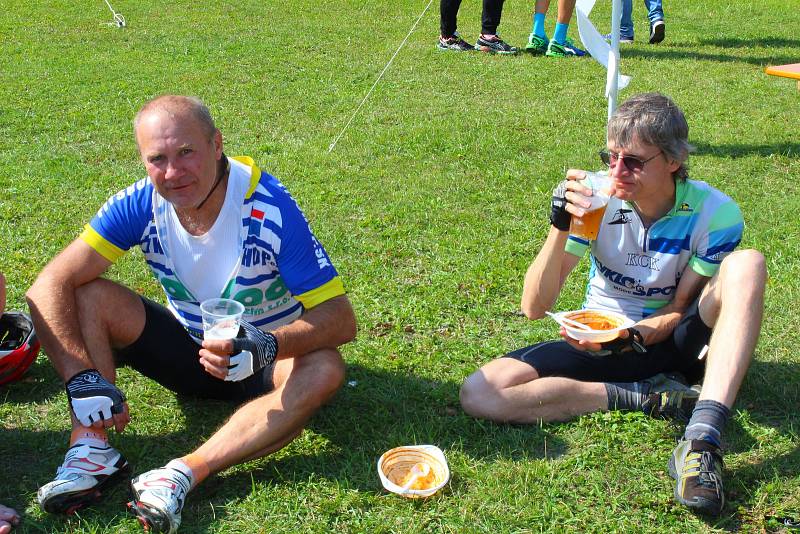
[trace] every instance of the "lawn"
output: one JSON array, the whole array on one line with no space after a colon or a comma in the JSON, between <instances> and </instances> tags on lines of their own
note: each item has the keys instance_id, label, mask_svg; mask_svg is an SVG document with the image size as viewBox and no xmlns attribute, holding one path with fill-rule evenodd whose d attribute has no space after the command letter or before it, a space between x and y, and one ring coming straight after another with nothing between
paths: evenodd
<instances>
[{"instance_id":1,"label":"lawn","mask_svg":"<svg viewBox=\"0 0 800 534\"><path fill-rule=\"evenodd\" d=\"M622 48L622 71L634 78L621 95L661 90L685 110L694 146L690 174L727 192L741 205L746 222L743 246L761 249L770 268L765 323L755 357L725 433L727 504L719 520L703 520L674 503L666 462L681 428L634 413L595 414L562 424L503 426L470 419L459 409L458 388L466 375L505 351L558 335L554 322L528 321L517 313L524 271L546 236L549 192L568 167L597 169L605 135L604 70L594 61L437 52L438 6L435 1L332 153L327 150L426 5L424 0L113 1L128 22L126 29L106 25L112 15L102 0L15 0L0 8L0 267L9 282L9 309L24 308L24 292L48 260L76 236L106 198L144 175L132 137L131 119L144 100L165 92L196 95L207 101L223 133L228 155L249 155L286 185L300 203L344 279L359 320L358 340L344 348L349 382L294 443L277 454L217 474L189 495L180 532L439 532L778 531L776 517L800 515L800 321L795 307L800 299L800 190L800 95L793 81L764 75L766 65L800 62L798 0L668 2L666 42L648 46L645 9L635 1L636 43ZM68 411L62 384L43 354L22 382L0 389L0 502L25 513L21 532L141 532L137 521L124 510L128 492L123 484L110 491L101 503L68 518L48 516L36 505L36 489L51 479L66 447ZM225 420L231 405L181 398L125 368L118 381L128 397L134 423L112 440L139 473L191 450ZM445 450L453 474L444 492L426 501L411 502L382 491L375 461L388 447L431 442ZM111 268L108 276L160 301L164 299L137 251ZM530 28L532 3L507 2L500 32L511 44L523 45ZM588 266L585 260L568 283L556 307L566 310L580 305ZM472 41L479 31L480 1L465 1L459 17L461 35ZM600 1L592 16L600 31L609 30L610 5Z\"/></svg>"}]
</instances>

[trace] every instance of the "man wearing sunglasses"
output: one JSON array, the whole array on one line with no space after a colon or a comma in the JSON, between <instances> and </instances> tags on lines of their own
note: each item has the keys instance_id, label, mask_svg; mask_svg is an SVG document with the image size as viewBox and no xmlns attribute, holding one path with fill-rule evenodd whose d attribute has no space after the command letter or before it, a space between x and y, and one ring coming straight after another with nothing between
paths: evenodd
<instances>
[{"instance_id":1,"label":"man wearing sunglasses","mask_svg":"<svg viewBox=\"0 0 800 534\"><path fill-rule=\"evenodd\" d=\"M639 409L652 416L688 418L685 434L669 460L669 472L676 481L674 498L697 512L719 515L723 507L721 434L751 359L760 329L766 273L764 256L753 250L734 251L741 238L743 223L740 209L730 198L704 182L687 179L688 126L681 110L668 98L654 92L633 97L621 105L608 124L608 148L600 153L612 183L611 196L596 239L591 242L569 234L570 218L585 215L592 190L580 184L586 172L572 169L553 194L548 237L525 275L521 307L527 318L538 319L553 307L565 281L588 249L592 263L583 307L618 312L637 322L613 341L601 344L573 340L561 329L562 340L541 343L512 352L483 366L467 378L461 390L461 402L467 414L496 421L522 423L567 419L593 411L619 409ZM687 386L702 379L702 388Z\"/></svg>"}]
</instances>

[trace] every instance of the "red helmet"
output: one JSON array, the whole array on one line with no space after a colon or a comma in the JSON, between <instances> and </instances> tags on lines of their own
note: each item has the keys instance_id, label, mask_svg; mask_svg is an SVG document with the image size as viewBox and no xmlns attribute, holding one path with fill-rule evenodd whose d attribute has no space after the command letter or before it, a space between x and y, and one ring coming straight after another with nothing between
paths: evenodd
<instances>
[{"instance_id":1,"label":"red helmet","mask_svg":"<svg viewBox=\"0 0 800 534\"><path fill-rule=\"evenodd\" d=\"M4 313L0 319L0 386L18 380L24 374L36 358L39 350L40 344L36 336L31 318L26 314L19 312Z\"/></svg>"}]
</instances>

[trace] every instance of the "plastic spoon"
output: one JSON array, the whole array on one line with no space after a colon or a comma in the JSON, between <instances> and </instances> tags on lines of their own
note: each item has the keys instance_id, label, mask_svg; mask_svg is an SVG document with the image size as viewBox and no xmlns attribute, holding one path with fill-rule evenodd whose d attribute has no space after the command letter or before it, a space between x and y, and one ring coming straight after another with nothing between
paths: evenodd
<instances>
[{"instance_id":1,"label":"plastic spoon","mask_svg":"<svg viewBox=\"0 0 800 534\"><path fill-rule=\"evenodd\" d=\"M544 312L558 323L563 326L571 326L578 329L583 330L589 331L593 330L589 326L584 324L556 314L547 311Z\"/></svg>"},{"instance_id":2,"label":"plastic spoon","mask_svg":"<svg viewBox=\"0 0 800 534\"><path fill-rule=\"evenodd\" d=\"M410 476L411 475L404 485L400 488L402 493L407 493L413 485L419 478L427 476L430 472L430 466L426 463L415 463L409 472Z\"/></svg>"}]
</instances>

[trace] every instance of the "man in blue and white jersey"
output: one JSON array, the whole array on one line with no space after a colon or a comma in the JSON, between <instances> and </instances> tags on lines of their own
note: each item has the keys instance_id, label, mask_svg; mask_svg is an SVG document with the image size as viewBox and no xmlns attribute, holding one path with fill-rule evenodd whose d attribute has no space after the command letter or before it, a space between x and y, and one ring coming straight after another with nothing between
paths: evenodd
<instances>
[{"instance_id":1,"label":"man in blue and white jersey","mask_svg":"<svg viewBox=\"0 0 800 534\"><path fill-rule=\"evenodd\" d=\"M566 178L553 193L548 237L526 273L521 303L522 312L531 319L541 318L554 305L566 279L588 249L592 265L583 308L617 311L636 322L615 340L601 344L572 340L562 327L562 340L545 342L517 350L487 364L467 378L461 390L461 404L470 415L497 421L524 423L566 419L598 410L639 409L653 416L689 418L685 434L669 461L670 474L676 479L675 498L700 513L719 514L723 506L720 436L753 354L760 330L766 273L764 256L753 250L734 251L741 238L743 223L739 207L727 196L705 183L687 179L688 125L681 110L668 98L655 92L636 96L622 104L609 122L607 150L600 155L609 168L612 194L596 239L588 241L569 234L570 218L585 216L593 191L580 183L587 173L570 169ZM686 385L702 380L702 389Z\"/></svg>"},{"instance_id":2,"label":"man in blue and white jersey","mask_svg":"<svg viewBox=\"0 0 800 534\"><path fill-rule=\"evenodd\" d=\"M338 390L344 378L344 364L337 347L355 338L355 317L339 277L321 243L315 237L297 204L277 179L260 170L250 158L226 158L221 137L205 104L194 98L166 95L147 102L134 119L135 139L148 176L116 194L103 205L78 238L49 263L26 295L45 350L65 382L73 420L70 447L53 481L40 488L37 498L47 512L71 512L92 502L104 486L130 469L123 455L108 444L107 428L121 432L130 421L126 398L116 383L115 369L126 364L179 394L230 400L241 404L228 421L196 450L132 480L134 498L129 508L153 531L172 532L177 529L186 493L210 474L278 450L299 435L308 419ZM100 276L131 247L138 247L166 295L166 308L117 283ZM202 340L201 301L217 297L231 298L244 305L244 320L239 335L233 340Z\"/></svg>"}]
</instances>

